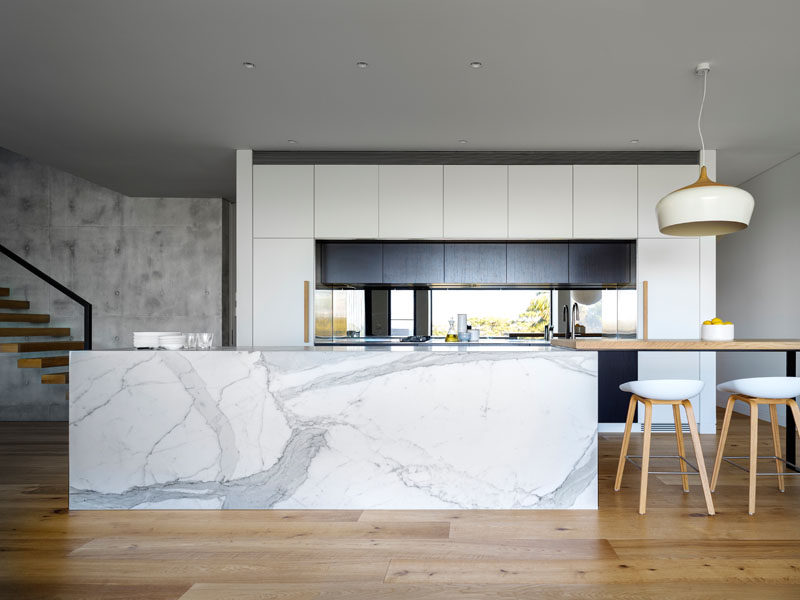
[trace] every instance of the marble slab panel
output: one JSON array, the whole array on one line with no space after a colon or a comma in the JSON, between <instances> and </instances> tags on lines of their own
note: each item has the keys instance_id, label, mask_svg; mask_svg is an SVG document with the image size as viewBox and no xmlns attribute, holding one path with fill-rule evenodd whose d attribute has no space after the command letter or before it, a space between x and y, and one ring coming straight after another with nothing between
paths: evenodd
<instances>
[{"instance_id":1,"label":"marble slab panel","mask_svg":"<svg viewBox=\"0 0 800 600\"><path fill-rule=\"evenodd\" d=\"M565 509L597 508L597 354L593 352L299 352L277 351L106 351L72 352L70 370L70 509L218 508L233 509Z\"/></svg>"}]
</instances>

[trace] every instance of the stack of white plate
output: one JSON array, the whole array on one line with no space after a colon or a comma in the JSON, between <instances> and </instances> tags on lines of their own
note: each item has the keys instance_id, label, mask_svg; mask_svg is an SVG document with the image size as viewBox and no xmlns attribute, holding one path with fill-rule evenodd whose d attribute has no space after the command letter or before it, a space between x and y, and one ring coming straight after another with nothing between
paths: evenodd
<instances>
[{"instance_id":1,"label":"stack of white plate","mask_svg":"<svg viewBox=\"0 0 800 600\"><path fill-rule=\"evenodd\" d=\"M185 337L181 334L168 334L164 335L159 335L159 346L165 349L170 350L177 350L182 348L185 342Z\"/></svg>"},{"instance_id":2,"label":"stack of white plate","mask_svg":"<svg viewBox=\"0 0 800 600\"><path fill-rule=\"evenodd\" d=\"M158 348L160 345L160 336L180 336L181 332L133 332L133 339L134 347L139 348Z\"/></svg>"}]
</instances>

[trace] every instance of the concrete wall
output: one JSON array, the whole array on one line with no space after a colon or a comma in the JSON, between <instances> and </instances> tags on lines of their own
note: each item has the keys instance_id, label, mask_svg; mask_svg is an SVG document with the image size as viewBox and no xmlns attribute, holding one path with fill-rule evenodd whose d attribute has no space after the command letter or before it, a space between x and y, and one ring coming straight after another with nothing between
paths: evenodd
<instances>
[{"instance_id":1,"label":"concrete wall","mask_svg":"<svg viewBox=\"0 0 800 600\"><path fill-rule=\"evenodd\" d=\"M800 255L800 237L797 230L800 225L800 154L740 185L755 197L755 209L749 229L717 239L717 290L718 316L735 323L736 338L800 338L800 277L797 272ZM785 375L786 353L717 353L718 381L748 377ZM725 394L718 393L717 403L723 407L727 399ZM781 423L785 423L784 407L778 407ZM768 407L762 407L761 418L768 418ZM743 405L736 409L748 414L747 406Z\"/></svg>"},{"instance_id":2,"label":"concrete wall","mask_svg":"<svg viewBox=\"0 0 800 600\"><path fill-rule=\"evenodd\" d=\"M212 331L221 341L223 284L223 199L150 198L130 198L55 169L34 162L0 148L0 242L93 304L93 342L95 348L130 347L134 330ZM0 353L0 420L62 420L67 419L66 386L40 384L41 370L16 368L17 355ZM82 339L82 308L0 254L0 287L12 287L11 298L31 300L31 312L51 313L51 326L71 326L74 339Z\"/></svg>"}]
</instances>

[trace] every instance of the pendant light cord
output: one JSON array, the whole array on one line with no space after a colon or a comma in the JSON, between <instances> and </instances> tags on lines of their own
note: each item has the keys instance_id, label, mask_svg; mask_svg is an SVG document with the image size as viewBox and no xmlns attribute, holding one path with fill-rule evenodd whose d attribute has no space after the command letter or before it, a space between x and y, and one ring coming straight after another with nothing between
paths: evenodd
<instances>
[{"instance_id":1,"label":"pendant light cord","mask_svg":"<svg viewBox=\"0 0 800 600\"><path fill-rule=\"evenodd\" d=\"M708 70L703 71L703 93L698 117L697 124L698 131L701 143L700 163L701 167L705 165L705 151L704 140L701 128L701 121L705 100L706 99L707 83Z\"/></svg>"}]
</instances>

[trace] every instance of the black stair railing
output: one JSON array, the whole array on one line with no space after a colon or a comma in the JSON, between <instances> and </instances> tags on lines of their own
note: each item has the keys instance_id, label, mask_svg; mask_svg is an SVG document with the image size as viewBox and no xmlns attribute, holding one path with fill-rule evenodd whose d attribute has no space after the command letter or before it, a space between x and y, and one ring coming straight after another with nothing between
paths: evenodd
<instances>
[{"instance_id":1,"label":"black stair railing","mask_svg":"<svg viewBox=\"0 0 800 600\"><path fill-rule=\"evenodd\" d=\"M92 304L33 265L0 243L0 253L2 253L34 275L82 306L84 319L84 349L89 351L92 347Z\"/></svg>"}]
</instances>

